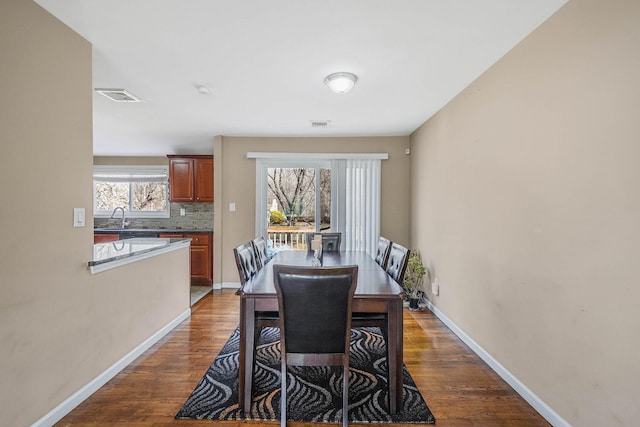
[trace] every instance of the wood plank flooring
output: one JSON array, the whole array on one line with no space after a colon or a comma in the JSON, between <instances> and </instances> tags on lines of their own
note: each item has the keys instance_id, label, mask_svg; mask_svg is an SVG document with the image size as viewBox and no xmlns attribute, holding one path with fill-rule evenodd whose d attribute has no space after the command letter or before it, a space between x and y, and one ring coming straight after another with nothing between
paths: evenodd
<instances>
[{"instance_id":1,"label":"wood plank flooring","mask_svg":"<svg viewBox=\"0 0 640 427\"><path fill-rule=\"evenodd\" d=\"M178 426L195 427L220 425L232 427L245 423L189 420L177 420L173 418L181 407L237 325L239 317L239 301L233 290L225 289L206 296L192 307L192 316L181 324L56 424L56 426L124 426L147 427ZM547 422L477 356L470 350L438 319L430 311L412 312L404 310L404 361L436 419L436 426L444 427L493 426L550 426ZM290 423L291 427L318 426L312 423ZM278 421L253 423L262 426L279 425Z\"/></svg>"}]
</instances>

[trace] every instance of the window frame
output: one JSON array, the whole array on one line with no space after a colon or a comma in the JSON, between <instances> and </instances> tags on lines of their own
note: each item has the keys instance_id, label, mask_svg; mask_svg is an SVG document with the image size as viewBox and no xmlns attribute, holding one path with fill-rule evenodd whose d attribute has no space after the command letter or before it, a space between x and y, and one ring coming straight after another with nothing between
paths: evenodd
<instances>
[{"instance_id":1,"label":"window frame","mask_svg":"<svg viewBox=\"0 0 640 427\"><path fill-rule=\"evenodd\" d=\"M154 176L161 175L165 175L166 191L166 209L162 211L132 211L133 198L130 196L129 203L125 212L125 218L170 218L169 179L169 165L94 165L93 170L93 182L92 186L93 196L93 212L94 218L110 218L114 211L98 211L96 208L96 174L117 175L128 174L134 176L142 176L140 178L127 181L120 178L114 181L129 182L131 193L131 184L137 182L144 182L142 180L145 175Z\"/></svg>"}]
</instances>

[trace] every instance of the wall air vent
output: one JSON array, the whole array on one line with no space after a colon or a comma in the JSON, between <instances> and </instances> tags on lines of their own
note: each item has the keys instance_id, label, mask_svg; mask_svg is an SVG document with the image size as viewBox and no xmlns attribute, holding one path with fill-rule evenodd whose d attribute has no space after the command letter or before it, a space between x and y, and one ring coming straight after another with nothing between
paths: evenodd
<instances>
[{"instance_id":1,"label":"wall air vent","mask_svg":"<svg viewBox=\"0 0 640 427\"><path fill-rule=\"evenodd\" d=\"M105 96L113 101L118 102L142 102L136 97L127 91L123 89L98 88L96 87L95 91Z\"/></svg>"},{"instance_id":2,"label":"wall air vent","mask_svg":"<svg viewBox=\"0 0 640 427\"><path fill-rule=\"evenodd\" d=\"M311 127L314 128L329 128L330 126L330 121L328 120L322 121L318 121L312 120L311 123Z\"/></svg>"}]
</instances>

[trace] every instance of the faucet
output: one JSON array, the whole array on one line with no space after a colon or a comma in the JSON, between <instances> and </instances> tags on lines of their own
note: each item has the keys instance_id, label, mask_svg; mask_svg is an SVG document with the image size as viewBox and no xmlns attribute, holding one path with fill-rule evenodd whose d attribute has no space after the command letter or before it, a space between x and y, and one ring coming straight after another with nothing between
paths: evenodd
<instances>
[{"instance_id":1,"label":"faucet","mask_svg":"<svg viewBox=\"0 0 640 427\"><path fill-rule=\"evenodd\" d=\"M125 228L129 223L126 221L125 216L125 211L123 207L116 207L113 212L110 218L115 218L115 215L118 210L121 210L122 212L122 224L121 228Z\"/></svg>"}]
</instances>

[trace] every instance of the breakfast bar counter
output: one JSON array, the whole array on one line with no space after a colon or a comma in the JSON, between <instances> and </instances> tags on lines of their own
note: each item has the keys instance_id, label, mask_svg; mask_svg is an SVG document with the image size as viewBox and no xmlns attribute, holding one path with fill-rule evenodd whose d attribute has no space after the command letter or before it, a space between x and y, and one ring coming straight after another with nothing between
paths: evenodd
<instances>
[{"instance_id":1,"label":"breakfast bar counter","mask_svg":"<svg viewBox=\"0 0 640 427\"><path fill-rule=\"evenodd\" d=\"M87 263L90 273L94 274L135 262L165 253L185 248L189 248L191 240L190 238L132 238L130 239L120 240L103 243L97 243L93 245L93 259Z\"/></svg>"}]
</instances>

